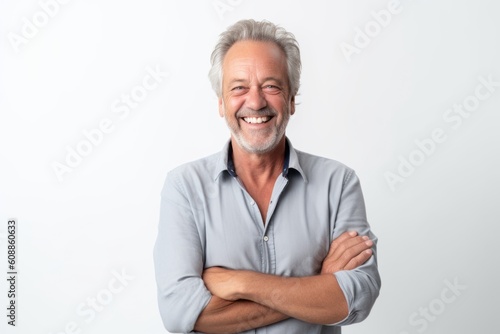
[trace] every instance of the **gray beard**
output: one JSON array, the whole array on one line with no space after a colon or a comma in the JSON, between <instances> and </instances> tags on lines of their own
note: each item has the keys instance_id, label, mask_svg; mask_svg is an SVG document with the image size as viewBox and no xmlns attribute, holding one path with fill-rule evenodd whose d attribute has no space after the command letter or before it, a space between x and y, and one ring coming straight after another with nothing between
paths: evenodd
<instances>
[{"instance_id":1,"label":"gray beard","mask_svg":"<svg viewBox=\"0 0 500 334\"><path fill-rule=\"evenodd\" d=\"M247 142L243 137L239 128L236 129L232 127L228 120L227 116L224 117L228 126L233 137L236 141L239 146L249 153L256 154L264 154L272 151L279 143L285 134L286 129L290 116L288 110L286 110L282 123L278 127L273 129L272 135L263 143L259 145L253 145ZM260 113L267 115L269 114L269 109L267 108ZM277 113L273 111L273 115L277 115ZM239 111L236 114L238 115Z\"/></svg>"}]
</instances>

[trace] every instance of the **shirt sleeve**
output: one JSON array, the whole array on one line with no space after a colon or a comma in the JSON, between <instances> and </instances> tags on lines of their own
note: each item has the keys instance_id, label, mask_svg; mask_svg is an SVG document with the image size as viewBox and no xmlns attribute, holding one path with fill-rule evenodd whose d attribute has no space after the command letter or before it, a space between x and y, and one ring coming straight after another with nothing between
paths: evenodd
<instances>
[{"instance_id":1,"label":"shirt sleeve","mask_svg":"<svg viewBox=\"0 0 500 334\"><path fill-rule=\"evenodd\" d=\"M206 288L201 277L204 266L203 250L199 232L195 222L192 206L181 184L174 174L169 173L165 182L162 192L158 234L154 249L154 261L158 294L158 301L160 313L165 327L169 332L191 332L199 315L211 299L211 294Z\"/></svg>"},{"instance_id":2,"label":"shirt sleeve","mask_svg":"<svg viewBox=\"0 0 500 334\"><path fill-rule=\"evenodd\" d=\"M359 180L354 171L350 170L346 174L343 185L338 209L334 224L333 240L346 231L355 230L360 235L366 235L374 242L373 251L373 255L367 262L355 269L336 272L335 275L347 301L349 310L347 318L333 325L343 326L363 321L369 314L379 294L381 282L377 264L377 238L371 230L366 218L366 211L362 192Z\"/></svg>"}]
</instances>

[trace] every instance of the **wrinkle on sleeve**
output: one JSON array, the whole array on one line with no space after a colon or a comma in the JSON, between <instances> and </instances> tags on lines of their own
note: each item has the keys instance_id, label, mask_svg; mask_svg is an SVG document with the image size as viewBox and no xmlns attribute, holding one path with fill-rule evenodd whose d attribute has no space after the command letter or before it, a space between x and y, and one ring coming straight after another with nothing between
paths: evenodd
<instances>
[{"instance_id":1,"label":"wrinkle on sleeve","mask_svg":"<svg viewBox=\"0 0 500 334\"><path fill-rule=\"evenodd\" d=\"M175 175L168 174L162 193L158 234L154 249L154 261L158 294L158 303L160 312L165 328L170 332L188 332L192 331L199 315L211 299L211 294L206 288L201 277L204 266L203 250L199 233L191 207L179 181L175 179Z\"/></svg>"},{"instance_id":2,"label":"wrinkle on sleeve","mask_svg":"<svg viewBox=\"0 0 500 334\"><path fill-rule=\"evenodd\" d=\"M369 314L379 294L381 286L381 281L378 269L377 260L377 244L378 240L371 230L369 223L367 221L364 200L359 180L355 172L351 170L345 176L338 210L335 219L334 225L333 240L344 232L353 230L357 231L359 235L367 235L374 243L373 249L373 254L369 260L360 266L352 270L339 271L334 274L345 296L348 306L348 315L345 319L333 325L343 326L363 321Z\"/></svg>"}]
</instances>

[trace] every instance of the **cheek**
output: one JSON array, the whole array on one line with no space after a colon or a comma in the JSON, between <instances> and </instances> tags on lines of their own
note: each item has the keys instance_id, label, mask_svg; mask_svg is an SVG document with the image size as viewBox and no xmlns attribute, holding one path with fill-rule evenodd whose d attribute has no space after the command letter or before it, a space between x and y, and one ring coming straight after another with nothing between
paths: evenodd
<instances>
[{"instance_id":1,"label":"cheek","mask_svg":"<svg viewBox=\"0 0 500 334\"><path fill-rule=\"evenodd\" d=\"M233 98L229 98L226 105L226 112L231 115L231 114L235 114L238 110L242 108L244 104L244 100L243 98L235 97L231 97Z\"/></svg>"},{"instance_id":2,"label":"cheek","mask_svg":"<svg viewBox=\"0 0 500 334\"><path fill-rule=\"evenodd\" d=\"M290 107L286 100L284 100L281 98L278 98L274 99L269 99L268 101L268 105L272 107L273 109L277 111L281 114L288 110L289 111L290 110L289 107Z\"/></svg>"}]
</instances>

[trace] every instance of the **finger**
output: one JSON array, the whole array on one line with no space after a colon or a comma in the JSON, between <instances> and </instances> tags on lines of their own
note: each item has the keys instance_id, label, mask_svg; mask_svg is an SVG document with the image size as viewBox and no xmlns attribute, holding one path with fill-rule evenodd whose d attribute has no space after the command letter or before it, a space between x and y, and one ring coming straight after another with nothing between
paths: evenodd
<instances>
[{"instance_id":1,"label":"finger","mask_svg":"<svg viewBox=\"0 0 500 334\"><path fill-rule=\"evenodd\" d=\"M355 231L349 231L345 232L335 239L332 242L330 246L329 252L328 252L327 256L333 254L338 246L340 244L341 244L347 240L352 239L352 238L357 236L357 232Z\"/></svg>"},{"instance_id":2,"label":"finger","mask_svg":"<svg viewBox=\"0 0 500 334\"><path fill-rule=\"evenodd\" d=\"M371 249L367 249L362 252L358 255L349 261L344 268L344 270L351 270L356 268L363 264L369 259L370 259L373 254L373 250Z\"/></svg>"},{"instance_id":3,"label":"finger","mask_svg":"<svg viewBox=\"0 0 500 334\"><path fill-rule=\"evenodd\" d=\"M373 245L373 242L369 238L365 236L361 237L362 236L357 236L347 239L340 243L336 244L332 253L331 252L331 256L334 261L339 260L343 257L347 257L351 255L356 255L363 250ZM346 252L350 252L347 255Z\"/></svg>"},{"instance_id":4,"label":"finger","mask_svg":"<svg viewBox=\"0 0 500 334\"><path fill-rule=\"evenodd\" d=\"M341 247L337 249L336 253L329 257L325 258L322 268L322 272L335 272L339 270L345 270L347 265L354 259L360 255L363 252L369 249L373 246L373 242L366 237L356 237L355 240L349 240L345 242ZM361 261L365 260L365 255L354 261L350 264L350 268L355 265ZM349 247L345 248L346 244L350 244ZM354 241L355 243L351 245Z\"/></svg>"},{"instance_id":5,"label":"finger","mask_svg":"<svg viewBox=\"0 0 500 334\"><path fill-rule=\"evenodd\" d=\"M354 259L360 255L365 251L370 249L373 245L373 241L364 239L363 237L363 242L357 244L345 250L337 261L340 266L344 269L348 269L345 267ZM362 255L361 258L365 258ZM354 268L357 267L356 265Z\"/></svg>"}]
</instances>

